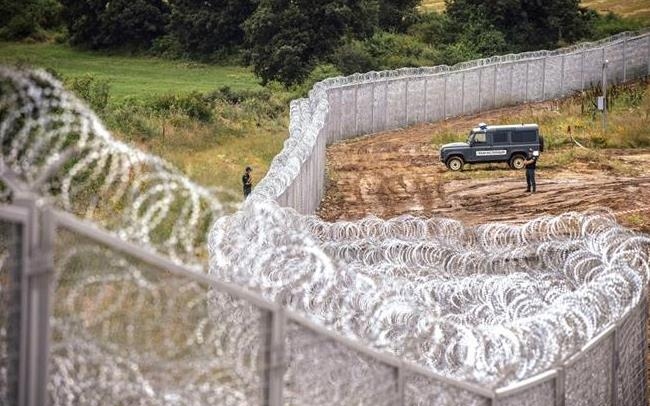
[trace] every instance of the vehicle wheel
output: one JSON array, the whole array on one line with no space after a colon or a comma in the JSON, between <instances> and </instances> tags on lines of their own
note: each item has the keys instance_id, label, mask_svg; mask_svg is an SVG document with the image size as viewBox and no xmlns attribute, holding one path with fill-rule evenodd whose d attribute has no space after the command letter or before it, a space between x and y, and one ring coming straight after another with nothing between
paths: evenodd
<instances>
[{"instance_id":1,"label":"vehicle wheel","mask_svg":"<svg viewBox=\"0 0 650 406\"><path fill-rule=\"evenodd\" d=\"M514 155L510 160L510 167L513 169L522 169L524 166L525 157L521 155Z\"/></svg>"},{"instance_id":2,"label":"vehicle wheel","mask_svg":"<svg viewBox=\"0 0 650 406\"><path fill-rule=\"evenodd\" d=\"M462 169L464 163L461 157L451 157L447 162L447 166L450 170L454 171L458 171Z\"/></svg>"}]
</instances>

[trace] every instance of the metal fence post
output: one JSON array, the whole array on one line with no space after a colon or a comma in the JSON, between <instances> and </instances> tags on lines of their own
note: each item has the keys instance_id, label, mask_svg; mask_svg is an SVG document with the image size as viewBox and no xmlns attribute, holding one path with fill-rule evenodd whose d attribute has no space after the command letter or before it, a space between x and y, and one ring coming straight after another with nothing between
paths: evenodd
<instances>
[{"instance_id":1,"label":"metal fence post","mask_svg":"<svg viewBox=\"0 0 650 406\"><path fill-rule=\"evenodd\" d=\"M545 94L546 96L546 64L547 58L546 56L541 60L543 61L542 70L542 99L540 100L544 100L546 99Z\"/></svg>"},{"instance_id":2,"label":"metal fence post","mask_svg":"<svg viewBox=\"0 0 650 406\"><path fill-rule=\"evenodd\" d=\"M647 36L647 73L650 77L650 34L648 35Z\"/></svg>"},{"instance_id":3,"label":"metal fence post","mask_svg":"<svg viewBox=\"0 0 650 406\"><path fill-rule=\"evenodd\" d=\"M508 105L513 103L513 91L514 63L510 63L510 67L509 90Z\"/></svg>"},{"instance_id":4,"label":"metal fence post","mask_svg":"<svg viewBox=\"0 0 650 406\"><path fill-rule=\"evenodd\" d=\"M405 108L405 118L404 122L402 125L403 128L409 124L409 77L407 76L404 82L405 82L405 102L404 100Z\"/></svg>"},{"instance_id":5,"label":"metal fence post","mask_svg":"<svg viewBox=\"0 0 650 406\"><path fill-rule=\"evenodd\" d=\"M618 332L621 325L617 323L616 327L613 331L612 336L612 348L611 371L611 378L612 376L611 385L611 406L617 406L618 402L618 366L619 362L618 347Z\"/></svg>"},{"instance_id":6,"label":"metal fence post","mask_svg":"<svg viewBox=\"0 0 650 406\"><path fill-rule=\"evenodd\" d=\"M482 112L482 87L483 73L484 69L482 66L479 70L479 75L478 94L478 99L479 103L478 108L478 112Z\"/></svg>"},{"instance_id":7,"label":"metal fence post","mask_svg":"<svg viewBox=\"0 0 650 406\"><path fill-rule=\"evenodd\" d=\"M371 133L376 131L375 130L375 91L376 83L373 79L371 90Z\"/></svg>"},{"instance_id":8,"label":"metal fence post","mask_svg":"<svg viewBox=\"0 0 650 406\"><path fill-rule=\"evenodd\" d=\"M403 367L401 365L395 369L396 388L397 394L397 401L395 404L398 406L406 406L406 399L405 392L406 394L405 385L405 372Z\"/></svg>"},{"instance_id":9,"label":"metal fence post","mask_svg":"<svg viewBox=\"0 0 650 406\"><path fill-rule=\"evenodd\" d=\"M497 88L498 68L498 64L494 63L494 67L493 94L493 104L492 108L496 108L497 106Z\"/></svg>"},{"instance_id":10,"label":"metal fence post","mask_svg":"<svg viewBox=\"0 0 650 406\"><path fill-rule=\"evenodd\" d=\"M355 136L359 134L358 127L358 115L359 117L358 110L359 109L358 102L358 92L359 84L357 83L354 88L354 105L355 103L354 110L355 130L354 134Z\"/></svg>"},{"instance_id":11,"label":"metal fence post","mask_svg":"<svg viewBox=\"0 0 650 406\"><path fill-rule=\"evenodd\" d=\"M465 71L463 71L462 76L461 95L461 114L464 115L465 113L465 103L464 105L465 99L465 89L466 79L466 75Z\"/></svg>"},{"instance_id":12,"label":"metal fence post","mask_svg":"<svg viewBox=\"0 0 650 406\"><path fill-rule=\"evenodd\" d=\"M429 118L428 111L428 76L425 76L424 81L424 122L428 122L428 116Z\"/></svg>"},{"instance_id":13,"label":"metal fence post","mask_svg":"<svg viewBox=\"0 0 650 406\"><path fill-rule=\"evenodd\" d=\"M629 38L625 37L623 43L623 82L627 82L627 45L628 39Z\"/></svg>"},{"instance_id":14,"label":"metal fence post","mask_svg":"<svg viewBox=\"0 0 650 406\"><path fill-rule=\"evenodd\" d=\"M565 384L566 372L562 367L557 370L557 374L554 379L555 395L555 406L565 406L565 401L566 403L565 397L566 389Z\"/></svg>"},{"instance_id":15,"label":"metal fence post","mask_svg":"<svg viewBox=\"0 0 650 406\"><path fill-rule=\"evenodd\" d=\"M263 353L263 375L264 383L263 406L283 406L283 398L284 376L286 368L285 352L286 330L287 319L283 309L279 306L277 309L266 313L266 318L262 324L265 347Z\"/></svg>"},{"instance_id":16,"label":"metal fence post","mask_svg":"<svg viewBox=\"0 0 650 406\"><path fill-rule=\"evenodd\" d=\"M383 127L379 130L381 131L385 131L388 126L388 111L389 113L388 105L388 79L386 78L384 82L384 103L383 116L384 116L383 123Z\"/></svg>"},{"instance_id":17,"label":"metal fence post","mask_svg":"<svg viewBox=\"0 0 650 406\"><path fill-rule=\"evenodd\" d=\"M566 55L562 55L562 71L560 77L560 96L564 96L564 68L566 61Z\"/></svg>"},{"instance_id":18,"label":"metal fence post","mask_svg":"<svg viewBox=\"0 0 650 406\"><path fill-rule=\"evenodd\" d=\"M529 100L529 68L530 64L527 60L526 64L525 89L525 102L527 103Z\"/></svg>"},{"instance_id":19,"label":"metal fence post","mask_svg":"<svg viewBox=\"0 0 650 406\"><path fill-rule=\"evenodd\" d=\"M54 277L54 259L53 254L55 233L53 216L49 209L42 210L37 207L36 197L29 194L17 193L14 198L14 204L27 208L29 215L26 230L28 243L27 252L28 257L23 280L23 306L22 323L23 345L25 349L24 358L25 366L24 370L22 394L23 406L42 406L48 404L47 392L49 356L50 328L49 324L52 308L51 299Z\"/></svg>"},{"instance_id":20,"label":"metal fence post","mask_svg":"<svg viewBox=\"0 0 650 406\"><path fill-rule=\"evenodd\" d=\"M581 91L584 91L584 68L585 56L585 52L584 49L581 53Z\"/></svg>"},{"instance_id":21,"label":"metal fence post","mask_svg":"<svg viewBox=\"0 0 650 406\"><path fill-rule=\"evenodd\" d=\"M605 64L606 56L606 46L603 46L602 51L602 58L600 66L603 66L604 62ZM603 90L604 92L604 89Z\"/></svg>"},{"instance_id":22,"label":"metal fence post","mask_svg":"<svg viewBox=\"0 0 650 406\"><path fill-rule=\"evenodd\" d=\"M445 72L444 81L443 98L443 119L447 119L447 88L448 76L448 72Z\"/></svg>"}]
</instances>

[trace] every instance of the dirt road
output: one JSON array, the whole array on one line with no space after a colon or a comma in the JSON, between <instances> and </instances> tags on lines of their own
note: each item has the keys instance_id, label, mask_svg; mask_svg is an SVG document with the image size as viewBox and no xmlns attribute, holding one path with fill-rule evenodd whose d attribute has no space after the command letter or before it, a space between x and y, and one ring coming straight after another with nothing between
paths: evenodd
<instances>
[{"instance_id":1,"label":"dirt road","mask_svg":"<svg viewBox=\"0 0 650 406\"><path fill-rule=\"evenodd\" d=\"M562 163L556 154L568 154L567 150L542 154L537 173L538 193L526 194L525 175L523 171L511 170L504 164L466 166L464 172L452 173L438 160L438 150L432 143L432 133L442 126L446 132L464 133L481 121L496 123L507 122L507 117L520 109L531 108L522 106L485 113L478 117L467 117L359 138L331 146L328 151L328 166L329 186L319 213L326 220L357 219L369 215L388 218L403 214L450 217L472 224L494 221L521 221L545 214L556 214L574 210L581 211L604 208L619 212L619 221L635 229L650 233L650 150L618 150L582 151L581 158ZM534 107L541 109L549 107L542 103Z\"/></svg>"}]
</instances>

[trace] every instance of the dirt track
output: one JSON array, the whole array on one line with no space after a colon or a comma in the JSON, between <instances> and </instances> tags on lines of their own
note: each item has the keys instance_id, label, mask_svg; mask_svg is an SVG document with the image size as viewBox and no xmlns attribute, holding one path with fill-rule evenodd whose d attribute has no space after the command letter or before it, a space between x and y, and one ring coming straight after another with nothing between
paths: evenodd
<instances>
[{"instance_id":1,"label":"dirt track","mask_svg":"<svg viewBox=\"0 0 650 406\"><path fill-rule=\"evenodd\" d=\"M466 117L356 139L330 146L328 153L329 187L319 213L326 220L357 219L371 214L384 218L405 214L425 216L443 216L458 219L472 225L492 221L521 221L544 214L556 214L573 210L581 211L608 207L616 212L638 209L650 206L650 150L604 150L593 154L606 154L608 159L574 161L565 166L544 164L544 153L537 170L538 193L531 195L525 193L525 172L511 170L504 164L466 166L462 173L450 173L438 159L438 151L432 144L432 131L443 125L447 132L465 133L479 121L506 122L509 115L530 105L483 113L480 117ZM636 213L620 213L619 220L633 228L650 232L650 210ZM627 176L618 175L612 170L614 165L628 167ZM537 109L549 108L548 104L541 103L533 107Z\"/></svg>"}]
</instances>

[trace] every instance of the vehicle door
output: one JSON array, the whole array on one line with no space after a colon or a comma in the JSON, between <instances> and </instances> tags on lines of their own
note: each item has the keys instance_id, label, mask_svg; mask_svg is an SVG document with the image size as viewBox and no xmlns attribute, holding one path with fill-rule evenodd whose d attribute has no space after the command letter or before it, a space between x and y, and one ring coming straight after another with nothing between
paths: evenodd
<instances>
[{"instance_id":1,"label":"vehicle door","mask_svg":"<svg viewBox=\"0 0 650 406\"><path fill-rule=\"evenodd\" d=\"M491 151L490 133L480 132L482 133L475 133L471 145L473 158L472 162L488 162L492 160Z\"/></svg>"},{"instance_id":2,"label":"vehicle door","mask_svg":"<svg viewBox=\"0 0 650 406\"><path fill-rule=\"evenodd\" d=\"M492 161L498 162L507 161L509 157L511 152L510 141L510 130L497 130L491 134L491 144L490 157Z\"/></svg>"}]
</instances>

